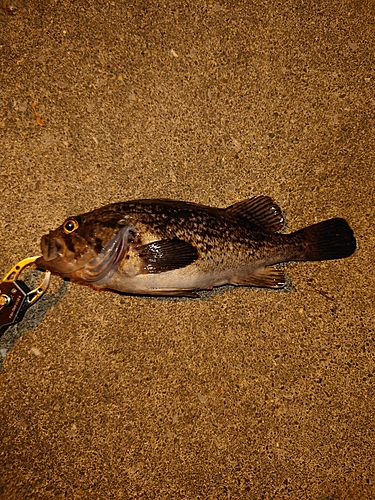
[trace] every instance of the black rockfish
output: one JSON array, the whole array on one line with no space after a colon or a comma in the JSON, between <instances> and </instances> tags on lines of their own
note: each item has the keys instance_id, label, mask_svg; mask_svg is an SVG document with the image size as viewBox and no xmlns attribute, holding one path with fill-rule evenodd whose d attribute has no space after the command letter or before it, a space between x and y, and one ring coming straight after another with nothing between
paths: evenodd
<instances>
[{"instance_id":1,"label":"black rockfish","mask_svg":"<svg viewBox=\"0 0 375 500\"><path fill-rule=\"evenodd\" d=\"M289 234L278 234L285 224L281 209L267 196L258 196L232 205L226 208L215 208L193 203L160 199L140 200L111 204L78 216L70 217L57 229L42 237L41 246L43 255L36 262L38 267L99 288L106 288L133 294L196 296L194 291L227 284L274 288L279 289L285 287L287 281L283 269L268 266L289 261L312 261L338 259L350 256L355 251L356 243L352 230L343 218L335 218L318 223Z\"/></svg>"}]
</instances>

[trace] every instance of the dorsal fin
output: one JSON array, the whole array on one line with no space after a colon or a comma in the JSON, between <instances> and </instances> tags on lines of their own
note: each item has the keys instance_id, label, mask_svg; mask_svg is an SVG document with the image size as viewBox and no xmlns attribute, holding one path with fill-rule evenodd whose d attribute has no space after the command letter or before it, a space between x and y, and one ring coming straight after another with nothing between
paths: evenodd
<instances>
[{"instance_id":1,"label":"dorsal fin","mask_svg":"<svg viewBox=\"0 0 375 500\"><path fill-rule=\"evenodd\" d=\"M267 233L274 233L281 230L284 225L284 218L280 208L269 196L257 196L247 200L233 204L225 209L225 212L231 217L245 219Z\"/></svg>"}]
</instances>

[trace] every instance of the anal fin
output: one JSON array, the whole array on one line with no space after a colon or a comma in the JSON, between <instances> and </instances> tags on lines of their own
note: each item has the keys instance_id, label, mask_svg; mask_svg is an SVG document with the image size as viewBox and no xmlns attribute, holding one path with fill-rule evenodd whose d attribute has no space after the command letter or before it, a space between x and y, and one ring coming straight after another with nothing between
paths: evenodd
<instances>
[{"instance_id":1,"label":"anal fin","mask_svg":"<svg viewBox=\"0 0 375 500\"><path fill-rule=\"evenodd\" d=\"M281 289L285 287L287 283L287 278L283 270L279 268L269 267L261 267L248 274L240 275L235 278L231 283L235 285L239 285L260 287L264 287L276 289Z\"/></svg>"}]
</instances>

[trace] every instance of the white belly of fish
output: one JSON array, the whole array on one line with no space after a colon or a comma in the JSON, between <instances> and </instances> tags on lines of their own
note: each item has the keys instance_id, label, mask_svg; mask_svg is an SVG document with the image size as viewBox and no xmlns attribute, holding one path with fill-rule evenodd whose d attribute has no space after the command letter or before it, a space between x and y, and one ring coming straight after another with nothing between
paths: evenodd
<instances>
[{"instance_id":1,"label":"white belly of fish","mask_svg":"<svg viewBox=\"0 0 375 500\"><path fill-rule=\"evenodd\" d=\"M229 282L228 270L220 275L214 276L210 273L197 270L196 266L192 265L184 268L153 274L138 274L131 276L120 268L107 282L103 282L101 286L122 292L136 294L173 294L173 292L181 292L182 296L184 290L210 289L214 286L219 286Z\"/></svg>"}]
</instances>

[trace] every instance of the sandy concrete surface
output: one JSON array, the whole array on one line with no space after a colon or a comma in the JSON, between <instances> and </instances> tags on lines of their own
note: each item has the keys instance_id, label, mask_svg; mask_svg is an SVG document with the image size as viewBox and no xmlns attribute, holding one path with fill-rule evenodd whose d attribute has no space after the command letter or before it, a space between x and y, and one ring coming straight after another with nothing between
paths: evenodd
<instances>
[{"instance_id":1,"label":"sandy concrete surface","mask_svg":"<svg viewBox=\"0 0 375 500\"><path fill-rule=\"evenodd\" d=\"M2 1L0 12L0 204L0 272L2 276L19 260L39 253L40 236L71 216L111 202L146 197L165 197L224 206L260 193L273 197L287 213L289 231L333 216L344 216L354 229L360 247L351 258L341 261L288 265L295 289L288 293L228 286L197 299L152 299L98 291L54 277L49 292L26 315L23 322L7 330L0 342L0 354L5 357L0 380L0 499L60 499L315 499L326 500L375 498L374 267L375 10L373 1L229 1L159 2L107 0ZM7 13L9 4L18 7L14 15Z\"/></svg>"}]
</instances>

